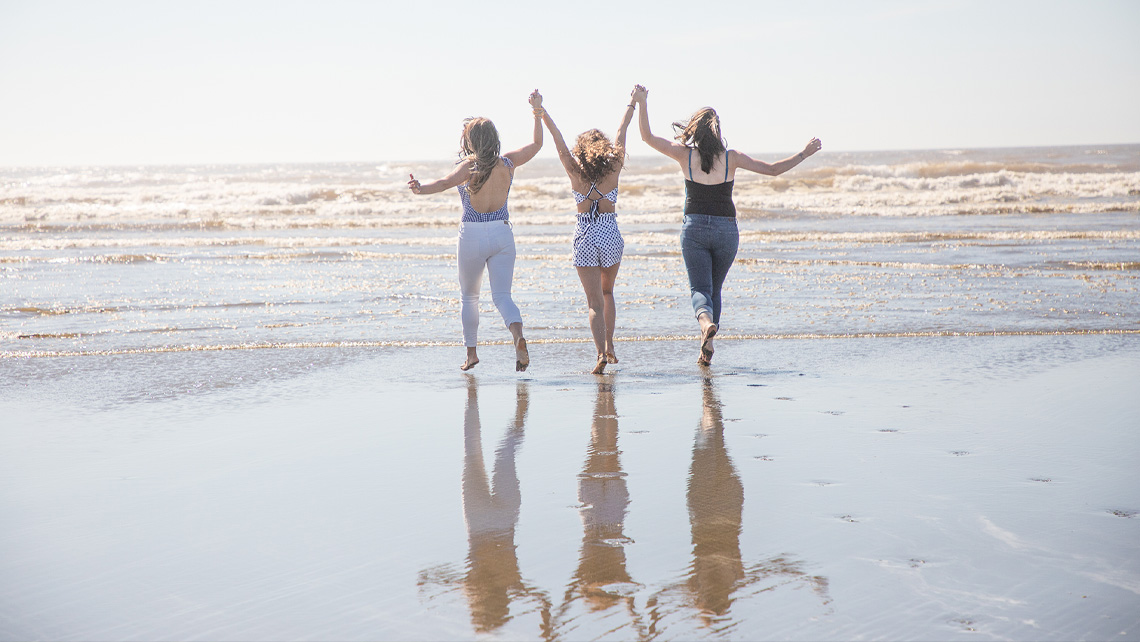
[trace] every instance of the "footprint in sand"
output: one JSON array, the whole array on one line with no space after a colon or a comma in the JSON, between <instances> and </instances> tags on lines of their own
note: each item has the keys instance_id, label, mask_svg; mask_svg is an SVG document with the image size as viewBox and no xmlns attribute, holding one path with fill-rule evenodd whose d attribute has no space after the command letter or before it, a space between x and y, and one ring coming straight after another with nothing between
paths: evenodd
<instances>
[{"instance_id":1,"label":"footprint in sand","mask_svg":"<svg viewBox=\"0 0 1140 642\"><path fill-rule=\"evenodd\" d=\"M973 620L965 618L959 618L955 619L949 620L949 624L958 626L965 631L973 632L977 631L976 624Z\"/></svg>"}]
</instances>

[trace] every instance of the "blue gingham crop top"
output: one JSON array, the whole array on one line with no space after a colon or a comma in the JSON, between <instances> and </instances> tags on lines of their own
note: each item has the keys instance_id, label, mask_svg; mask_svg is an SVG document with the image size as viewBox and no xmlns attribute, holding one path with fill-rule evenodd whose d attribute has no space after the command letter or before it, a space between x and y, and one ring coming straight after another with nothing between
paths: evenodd
<instances>
[{"instance_id":1,"label":"blue gingham crop top","mask_svg":"<svg viewBox=\"0 0 1140 642\"><path fill-rule=\"evenodd\" d=\"M505 221L509 219L508 206L506 200L500 209L492 212L485 213L474 210L470 201L470 195L467 190L466 184L460 184L458 188L463 208L461 222L486 222L502 220ZM508 186L508 197L510 187L513 183L513 163L504 155L501 159L504 164L510 171L511 182Z\"/></svg>"},{"instance_id":2,"label":"blue gingham crop top","mask_svg":"<svg viewBox=\"0 0 1140 642\"><path fill-rule=\"evenodd\" d=\"M592 183L586 194L582 194L572 189L571 191L576 203L579 204L587 200L591 200L591 207L589 211L581 214L598 215L603 214L598 211L598 204L601 199L605 199L610 201L616 205L618 193L618 187L616 187L608 193L603 194L597 189L596 185ZM598 193L598 198L590 198L594 193Z\"/></svg>"}]
</instances>

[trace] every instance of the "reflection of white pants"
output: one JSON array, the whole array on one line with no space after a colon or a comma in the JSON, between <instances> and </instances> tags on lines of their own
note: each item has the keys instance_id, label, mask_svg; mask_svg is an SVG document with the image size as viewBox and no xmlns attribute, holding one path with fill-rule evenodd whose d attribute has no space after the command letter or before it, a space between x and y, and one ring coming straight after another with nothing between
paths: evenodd
<instances>
[{"instance_id":1,"label":"reflection of white pants","mask_svg":"<svg viewBox=\"0 0 1140 642\"><path fill-rule=\"evenodd\" d=\"M516 252L512 229L505 220L486 222L464 222L460 224L457 248L458 273L461 291L461 315L465 347L476 347L479 316L478 302L484 266L488 272L493 301L506 325L522 321L520 311L511 298L511 290Z\"/></svg>"}]
</instances>

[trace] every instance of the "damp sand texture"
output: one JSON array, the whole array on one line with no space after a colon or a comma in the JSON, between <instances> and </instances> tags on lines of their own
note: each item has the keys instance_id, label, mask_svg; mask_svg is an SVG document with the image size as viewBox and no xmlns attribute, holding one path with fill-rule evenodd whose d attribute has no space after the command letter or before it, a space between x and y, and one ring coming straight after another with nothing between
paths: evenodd
<instances>
[{"instance_id":1,"label":"damp sand texture","mask_svg":"<svg viewBox=\"0 0 1140 642\"><path fill-rule=\"evenodd\" d=\"M5 361L1 371L0 488L0 638L5 639L615 639L1140 639L1140 377L1140 336L1081 335L757 340L724 342L717 357L736 364L703 371L676 358L692 349L688 342L634 342L604 377L547 365L520 378L510 367L509 346L491 346L474 376L456 371L453 347L323 348L62 357ZM568 363L584 345L539 345L536 363Z\"/></svg>"}]
</instances>

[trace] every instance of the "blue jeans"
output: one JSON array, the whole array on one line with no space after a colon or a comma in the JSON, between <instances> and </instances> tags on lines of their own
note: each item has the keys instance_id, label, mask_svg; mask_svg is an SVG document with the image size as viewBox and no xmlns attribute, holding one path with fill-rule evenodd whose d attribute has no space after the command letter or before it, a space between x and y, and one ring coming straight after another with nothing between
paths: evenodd
<instances>
[{"instance_id":1,"label":"blue jeans","mask_svg":"<svg viewBox=\"0 0 1140 642\"><path fill-rule=\"evenodd\" d=\"M739 246L739 234L735 217L731 217L685 214L681 231L681 246L690 285L692 305L695 317L707 312L716 324L720 323L722 300L721 296L722 286L734 260Z\"/></svg>"}]
</instances>

